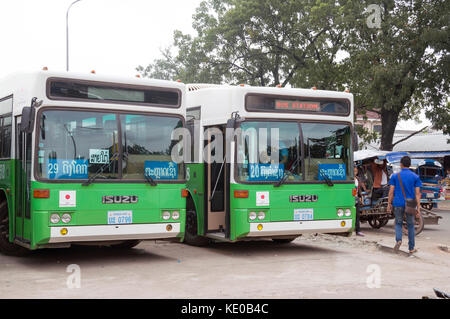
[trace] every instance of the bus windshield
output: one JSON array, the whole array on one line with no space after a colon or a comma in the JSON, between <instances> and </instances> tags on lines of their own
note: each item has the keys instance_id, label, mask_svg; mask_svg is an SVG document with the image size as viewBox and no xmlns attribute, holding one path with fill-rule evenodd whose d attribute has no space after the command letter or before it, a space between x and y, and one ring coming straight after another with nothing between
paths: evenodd
<instances>
[{"instance_id":1,"label":"bus windshield","mask_svg":"<svg viewBox=\"0 0 450 319\"><path fill-rule=\"evenodd\" d=\"M37 173L38 177L51 180L86 180L98 174L95 180L145 180L145 175L157 180L182 180L184 175L182 164L178 164L171 161L171 150L179 141L171 139L172 131L177 128L184 126L181 118L174 116L162 116L138 114L118 114L111 112L63 110L46 110L40 113L40 125L39 129Z\"/></svg>"},{"instance_id":2,"label":"bus windshield","mask_svg":"<svg viewBox=\"0 0 450 319\"><path fill-rule=\"evenodd\" d=\"M286 174L285 183L318 182L324 182L328 179L335 181L349 181L353 179L351 169L351 133L350 126L346 124L312 123L302 123L298 121L247 121L241 124L242 136L241 141L237 143L237 179L241 182L275 182L281 180Z\"/></svg>"}]
</instances>

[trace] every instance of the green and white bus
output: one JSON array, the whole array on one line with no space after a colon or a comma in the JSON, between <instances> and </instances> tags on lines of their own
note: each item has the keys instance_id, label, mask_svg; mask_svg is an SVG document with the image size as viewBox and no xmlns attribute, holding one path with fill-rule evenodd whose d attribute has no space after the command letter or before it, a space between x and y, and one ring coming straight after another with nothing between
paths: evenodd
<instances>
[{"instance_id":1,"label":"green and white bus","mask_svg":"<svg viewBox=\"0 0 450 319\"><path fill-rule=\"evenodd\" d=\"M184 234L186 194L184 164L172 162L170 152L178 141L172 139L172 131L184 126L185 108L185 87L182 83L136 78L118 78L99 75L44 71L13 75L0 81L0 252L15 255L38 248L67 247L74 243L104 245L125 248L133 247L142 240L159 239L183 240Z\"/></svg>"},{"instance_id":2,"label":"green and white bus","mask_svg":"<svg viewBox=\"0 0 450 319\"><path fill-rule=\"evenodd\" d=\"M191 162L187 165L187 184L188 190L185 241L198 246L212 241L235 241L268 238L280 243L287 243L306 233L327 233L351 235L354 227L355 210L353 169L352 163L353 95L349 93L306 89L240 86L222 86L202 84L188 84L186 93L187 107L186 124L191 134ZM271 161L272 155L276 155L277 161Z\"/></svg>"}]
</instances>

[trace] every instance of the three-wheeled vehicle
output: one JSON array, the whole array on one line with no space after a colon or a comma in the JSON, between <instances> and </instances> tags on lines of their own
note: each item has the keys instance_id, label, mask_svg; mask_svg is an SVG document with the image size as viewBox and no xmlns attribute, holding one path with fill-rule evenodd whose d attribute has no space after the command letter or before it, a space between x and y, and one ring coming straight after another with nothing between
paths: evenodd
<instances>
[{"instance_id":1,"label":"three-wheeled vehicle","mask_svg":"<svg viewBox=\"0 0 450 319\"><path fill-rule=\"evenodd\" d=\"M410 169L418 175L422 182L421 193L421 212L424 219L424 225L437 225L442 217L430 211L438 207L438 203L445 200L444 185L444 171L441 164L439 162L432 159L418 159L412 158ZM400 172L400 166L399 162L390 163L393 173Z\"/></svg>"},{"instance_id":2,"label":"three-wheeled vehicle","mask_svg":"<svg viewBox=\"0 0 450 319\"><path fill-rule=\"evenodd\" d=\"M370 163L376 160L382 160L388 162L389 156L389 152L381 151L362 150L354 153L355 166L358 168L358 172L360 179L365 184L365 191L361 191L359 200L360 202L360 222L368 222L371 227L378 229L386 225L390 219L394 219L395 217L392 211L388 211L388 187L384 190L382 198L375 198L373 190L374 174L371 169ZM424 228L423 208L420 216L416 217L415 226L415 235L419 234ZM403 225L403 231L407 233L406 220L405 218ZM389 168L388 172L392 172Z\"/></svg>"}]
</instances>

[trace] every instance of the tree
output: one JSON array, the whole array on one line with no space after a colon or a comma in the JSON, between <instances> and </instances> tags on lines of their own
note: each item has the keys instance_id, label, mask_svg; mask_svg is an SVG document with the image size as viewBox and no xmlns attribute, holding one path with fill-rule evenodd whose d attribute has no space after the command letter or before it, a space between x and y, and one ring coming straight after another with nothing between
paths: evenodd
<instances>
[{"instance_id":1,"label":"tree","mask_svg":"<svg viewBox=\"0 0 450 319\"><path fill-rule=\"evenodd\" d=\"M339 0L207 0L201 3L193 18L193 26L197 33L194 37L178 31L174 33L174 48L177 52L173 55L170 48L162 51L163 57L146 67L137 68L146 76L188 82L226 83L233 84L244 83L261 86L289 85L306 88L314 86L323 89L341 91L348 86L354 94L356 111L360 113L370 110L380 114L382 122L381 149L392 150L393 136L398 120L417 117L418 112L425 109L427 116L436 127L450 134L450 107L448 103L450 59L449 54L449 40L450 2L446 0L365 0L361 1Z\"/></svg>"},{"instance_id":2,"label":"tree","mask_svg":"<svg viewBox=\"0 0 450 319\"><path fill-rule=\"evenodd\" d=\"M450 132L450 109L447 101L449 89L448 75L449 69L449 2L445 0L421 0L407 1L369 0L354 6L354 19L347 26L351 32L344 47L350 56L344 61L351 89L355 96L356 110L371 110L380 114L382 121L381 150L393 150L392 139L399 118L409 118L415 116L420 109L426 109L427 117L431 119L437 128ZM367 14L360 14L369 3L378 5L381 22L377 28L372 25Z\"/></svg>"},{"instance_id":3,"label":"tree","mask_svg":"<svg viewBox=\"0 0 450 319\"><path fill-rule=\"evenodd\" d=\"M315 86L321 89L344 89L342 82L343 73L335 62L339 46L343 43L345 30L335 27L343 21L342 7L336 6L336 1L328 0L273 0L269 1L249 0L208 0L201 3L194 16L193 26L198 34L195 38L177 31L174 35L174 45L179 51L174 59L168 50L163 51L163 59L157 60L146 68L138 68L145 76L160 77L167 79L178 78L185 82L240 83L263 86L288 85L307 87ZM346 3L350 1L340 1Z\"/></svg>"}]
</instances>

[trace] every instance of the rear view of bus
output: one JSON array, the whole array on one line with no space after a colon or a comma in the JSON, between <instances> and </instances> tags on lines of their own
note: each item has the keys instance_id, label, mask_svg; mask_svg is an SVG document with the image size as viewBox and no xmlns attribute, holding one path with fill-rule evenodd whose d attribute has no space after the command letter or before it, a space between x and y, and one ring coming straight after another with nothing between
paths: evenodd
<instances>
[{"instance_id":1,"label":"rear view of bus","mask_svg":"<svg viewBox=\"0 0 450 319\"><path fill-rule=\"evenodd\" d=\"M184 233L185 208L184 185L184 164L171 161L171 153L178 141L172 139L173 131L184 126L184 84L136 78L126 79L67 73L53 73L44 71L39 73L18 75L6 79L0 86L0 100L1 148L3 153L0 160L1 229L0 250L8 254L19 254L25 249L34 249L52 247L67 247L74 243L86 243L128 248L148 239L167 239L182 240Z\"/></svg>"},{"instance_id":2,"label":"rear view of bus","mask_svg":"<svg viewBox=\"0 0 450 319\"><path fill-rule=\"evenodd\" d=\"M201 140L195 146L200 154L199 161L188 165L189 177L187 183L190 194L187 204L186 241L200 244L205 242L198 237L229 241L270 238L278 242L289 242L302 234L313 233L337 233L350 235L353 229L355 212L353 171L352 167L353 97L351 93L287 88L271 88L244 86L223 86L191 85L187 94L187 126L191 127L195 119L198 127L195 139ZM229 154L224 165L218 162L217 153ZM225 138L231 136L229 129L233 130L233 139ZM221 132L224 138L217 144Z\"/></svg>"}]
</instances>

